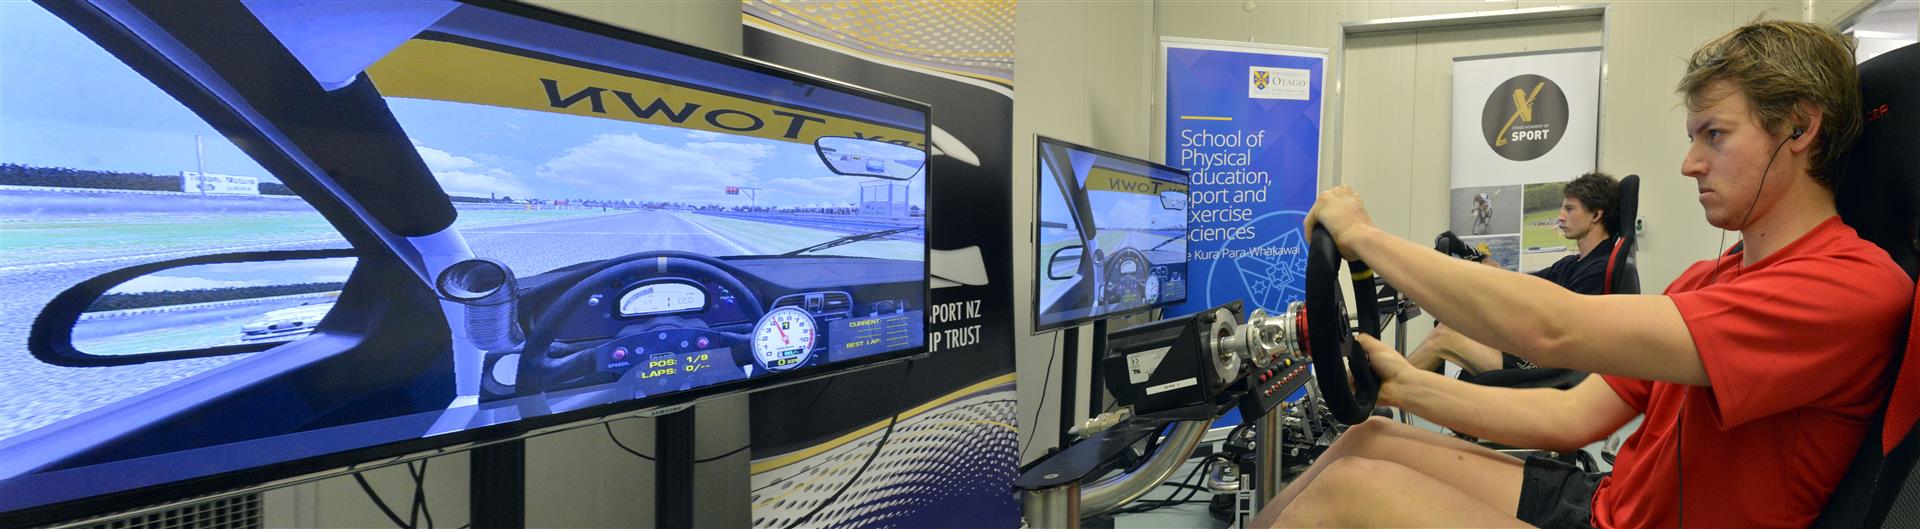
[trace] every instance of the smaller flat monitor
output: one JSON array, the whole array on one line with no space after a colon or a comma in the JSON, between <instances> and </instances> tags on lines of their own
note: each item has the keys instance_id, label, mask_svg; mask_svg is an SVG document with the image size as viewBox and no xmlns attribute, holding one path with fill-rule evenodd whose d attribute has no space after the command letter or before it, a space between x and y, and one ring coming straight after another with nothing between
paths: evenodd
<instances>
[{"instance_id":1,"label":"smaller flat monitor","mask_svg":"<svg viewBox=\"0 0 1920 529\"><path fill-rule=\"evenodd\" d=\"M1103 318L1185 301L1187 293L1187 265L1186 238L1189 172L1177 168L1044 137L1037 137L1036 273L1034 313L1035 332L1042 332Z\"/></svg>"}]
</instances>

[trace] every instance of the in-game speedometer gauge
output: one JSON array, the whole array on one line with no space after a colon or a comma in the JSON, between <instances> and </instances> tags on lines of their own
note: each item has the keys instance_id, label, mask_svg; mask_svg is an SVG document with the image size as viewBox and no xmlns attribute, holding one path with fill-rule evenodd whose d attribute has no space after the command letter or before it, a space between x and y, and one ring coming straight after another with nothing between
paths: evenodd
<instances>
[{"instance_id":1,"label":"in-game speedometer gauge","mask_svg":"<svg viewBox=\"0 0 1920 529\"><path fill-rule=\"evenodd\" d=\"M804 310L794 307L781 307L768 312L755 327L752 346L756 362L769 371L785 371L802 365L808 360L817 336L814 319Z\"/></svg>"}]
</instances>

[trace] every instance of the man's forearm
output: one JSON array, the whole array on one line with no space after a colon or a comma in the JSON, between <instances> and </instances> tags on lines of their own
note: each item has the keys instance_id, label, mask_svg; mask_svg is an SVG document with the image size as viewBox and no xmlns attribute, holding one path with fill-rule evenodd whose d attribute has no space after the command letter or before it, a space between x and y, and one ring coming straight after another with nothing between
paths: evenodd
<instances>
[{"instance_id":1,"label":"man's forearm","mask_svg":"<svg viewBox=\"0 0 1920 529\"><path fill-rule=\"evenodd\" d=\"M1569 410L1563 409L1564 392L1557 389L1519 389L1479 386L1434 373L1419 371L1404 374L1382 389L1382 399L1442 426L1483 439L1515 447L1561 451L1578 448L1585 442L1557 419Z\"/></svg>"},{"instance_id":2,"label":"man's forearm","mask_svg":"<svg viewBox=\"0 0 1920 529\"><path fill-rule=\"evenodd\" d=\"M1381 275L1437 319L1461 333L1497 350L1511 351L1542 365L1558 364L1553 359L1534 357L1544 352L1541 345L1559 334L1555 320L1549 317L1574 294L1543 279L1454 259L1369 226L1344 243Z\"/></svg>"}]
</instances>

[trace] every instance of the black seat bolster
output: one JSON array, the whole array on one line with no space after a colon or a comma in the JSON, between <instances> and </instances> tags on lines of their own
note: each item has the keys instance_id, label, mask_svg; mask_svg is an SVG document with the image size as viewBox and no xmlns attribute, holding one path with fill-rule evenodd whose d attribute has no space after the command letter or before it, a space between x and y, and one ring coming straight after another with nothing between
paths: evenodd
<instances>
[{"instance_id":1,"label":"black seat bolster","mask_svg":"<svg viewBox=\"0 0 1920 529\"><path fill-rule=\"evenodd\" d=\"M1821 529L1860 528L1865 526L1874 488L1884 462L1878 433L1883 425L1881 418L1876 417L1840 484L1830 496L1828 504L1809 529Z\"/></svg>"}]
</instances>

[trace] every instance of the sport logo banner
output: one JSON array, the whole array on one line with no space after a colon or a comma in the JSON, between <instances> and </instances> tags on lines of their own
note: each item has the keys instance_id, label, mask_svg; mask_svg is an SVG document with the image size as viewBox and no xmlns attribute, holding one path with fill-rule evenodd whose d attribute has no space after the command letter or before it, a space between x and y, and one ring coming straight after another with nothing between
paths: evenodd
<instances>
[{"instance_id":1,"label":"sport logo banner","mask_svg":"<svg viewBox=\"0 0 1920 529\"><path fill-rule=\"evenodd\" d=\"M1564 134L1569 124L1568 104L1565 93L1550 79L1534 74L1523 74L1512 78L1495 88L1489 96L1482 112L1481 127L1490 148L1505 158L1516 161L1526 161L1538 158L1552 150Z\"/></svg>"},{"instance_id":2,"label":"sport logo banner","mask_svg":"<svg viewBox=\"0 0 1920 529\"><path fill-rule=\"evenodd\" d=\"M1455 58L1453 66L1453 110L1449 230L1511 271L1531 271L1543 268L1574 251L1555 223L1563 183L1595 169L1597 163L1600 48L1587 48Z\"/></svg>"}]
</instances>

